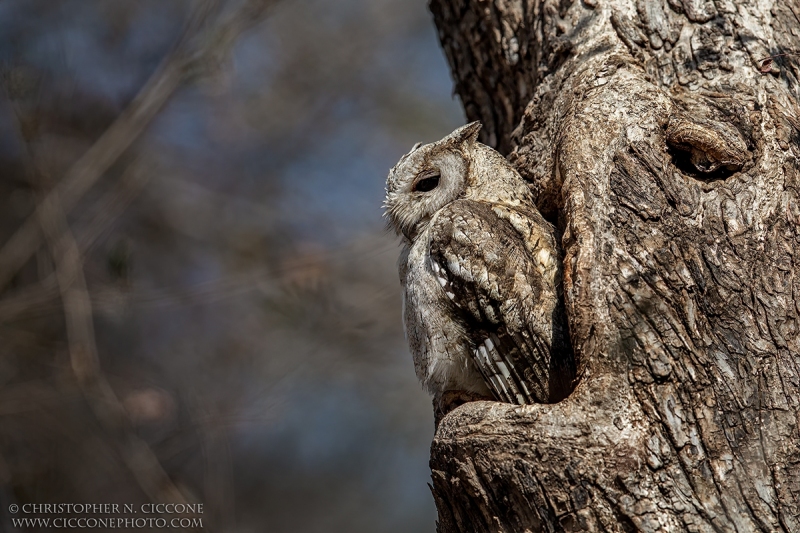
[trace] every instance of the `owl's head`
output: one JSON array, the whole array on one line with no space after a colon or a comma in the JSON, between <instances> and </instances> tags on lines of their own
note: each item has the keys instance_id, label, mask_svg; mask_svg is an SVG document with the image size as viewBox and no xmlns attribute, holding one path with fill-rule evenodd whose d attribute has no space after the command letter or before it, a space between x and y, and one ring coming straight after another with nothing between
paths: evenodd
<instances>
[{"instance_id":1,"label":"owl's head","mask_svg":"<svg viewBox=\"0 0 800 533\"><path fill-rule=\"evenodd\" d=\"M387 179L384 207L390 226L399 234L411 241L426 227L432 216L444 206L462 196L467 186L467 177L470 169L471 153L481 126L480 122L474 122L459 128L445 138L427 145L416 144L391 170Z\"/></svg>"}]
</instances>

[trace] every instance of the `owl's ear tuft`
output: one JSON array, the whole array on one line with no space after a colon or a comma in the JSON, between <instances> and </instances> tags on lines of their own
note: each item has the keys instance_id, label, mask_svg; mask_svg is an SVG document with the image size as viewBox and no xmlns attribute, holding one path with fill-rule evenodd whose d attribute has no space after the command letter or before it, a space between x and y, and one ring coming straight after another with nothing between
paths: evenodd
<instances>
[{"instance_id":1,"label":"owl's ear tuft","mask_svg":"<svg viewBox=\"0 0 800 533\"><path fill-rule=\"evenodd\" d=\"M465 125L457 129L448 136L448 138L458 145L462 145L468 147L472 145L477 139L479 133L483 125L478 121L476 121Z\"/></svg>"}]
</instances>

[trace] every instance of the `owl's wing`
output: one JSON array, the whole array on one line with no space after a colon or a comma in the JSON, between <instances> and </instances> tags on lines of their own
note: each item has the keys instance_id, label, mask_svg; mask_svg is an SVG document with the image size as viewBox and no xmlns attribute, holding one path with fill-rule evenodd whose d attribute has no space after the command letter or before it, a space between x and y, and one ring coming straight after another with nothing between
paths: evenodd
<instances>
[{"instance_id":1,"label":"owl's wing","mask_svg":"<svg viewBox=\"0 0 800 533\"><path fill-rule=\"evenodd\" d=\"M473 341L473 357L486 382L499 400L519 404L547 402L549 394L550 345L548 332L552 331L548 321L552 321L552 306L543 305L542 297L553 292L545 290L543 277L520 234L507 219L498 217L487 203L461 200L449 205L446 212L434 220L430 251L431 267L444 291L457 308Z\"/></svg>"}]
</instances>

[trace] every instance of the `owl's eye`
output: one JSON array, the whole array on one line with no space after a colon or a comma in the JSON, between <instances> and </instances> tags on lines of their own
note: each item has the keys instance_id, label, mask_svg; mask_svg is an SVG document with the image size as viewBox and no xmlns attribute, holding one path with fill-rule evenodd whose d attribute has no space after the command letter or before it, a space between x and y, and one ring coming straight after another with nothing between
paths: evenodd
<instances>
[{"instance_id":1,"label":"owl's eye","mask_svg":"<svg viewBox=\"0 0 800 533\"><path fill-rule=\"evenodd\" d=\"M417 192L426 192L430 191L434 189L438 186L440 179L439 175L432 175L419 180L412 186L412 191Z\"/></svg>"}]
</instances>

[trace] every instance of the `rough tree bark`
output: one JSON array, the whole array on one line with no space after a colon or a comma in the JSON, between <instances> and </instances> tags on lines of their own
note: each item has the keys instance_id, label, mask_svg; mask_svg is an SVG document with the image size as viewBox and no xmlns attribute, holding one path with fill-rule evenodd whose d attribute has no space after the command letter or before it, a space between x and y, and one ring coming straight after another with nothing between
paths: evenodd
<instances>
[{"instance_id":1,"label":"rough tree bark","mask_svg":"<svg viewBox=\"0 0 800 533\"><path fill-rule=\"evenodd\" d=\"M571 338L581 374L573 394L558 404L519 407L495 402L472 402L452 411L439 424L432 447L431 465L440 532L521 531L800 531L800 341L798 337L800 306L800 118L800 58L787 54L763 64L764 57L800 52L800 1L789 0L432 0L430 5L469 120L483 121L482 140L503 152L529 182L543 214L558 226L563 248L564 292Z\"/></svg>"}]
</instances>

